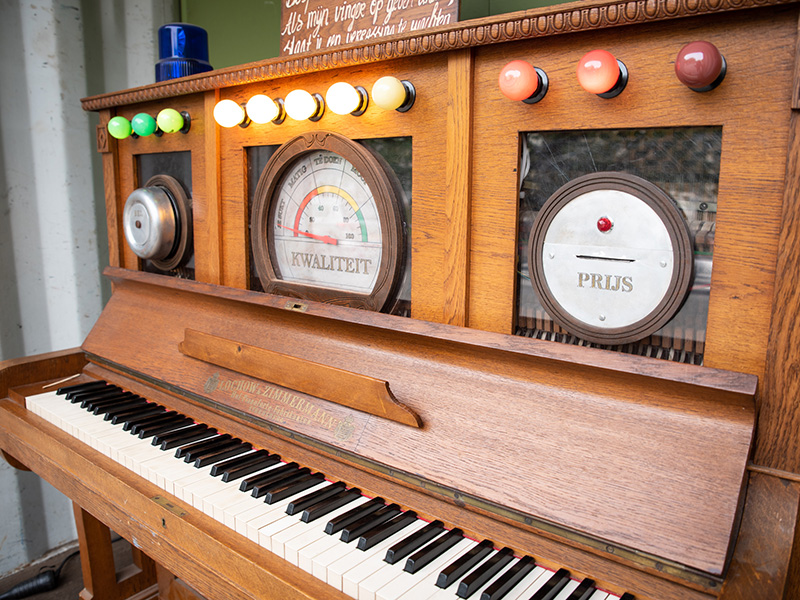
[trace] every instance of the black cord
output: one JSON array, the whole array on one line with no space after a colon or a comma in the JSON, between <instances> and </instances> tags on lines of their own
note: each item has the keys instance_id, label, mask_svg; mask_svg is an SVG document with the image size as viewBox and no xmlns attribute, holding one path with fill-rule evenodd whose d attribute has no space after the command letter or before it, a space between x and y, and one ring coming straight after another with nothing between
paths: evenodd
<instances>
[{"instance_id":1,"label":"black cord","mask_svg":"<svg viewBox=\"0 0 800 600\"><path fill-rule=\"evenodd\" d=\"M75 556L80 554L79 549L66 556L57 569L48 569L41 572L35 576L18 584L7 591L0 596L0 600L18 600L36 594L51 591L57 587L61 571L67 562ZM116 537L111 543L115 543L121 539L121 537Z\"/></svg>"}]
</instances>

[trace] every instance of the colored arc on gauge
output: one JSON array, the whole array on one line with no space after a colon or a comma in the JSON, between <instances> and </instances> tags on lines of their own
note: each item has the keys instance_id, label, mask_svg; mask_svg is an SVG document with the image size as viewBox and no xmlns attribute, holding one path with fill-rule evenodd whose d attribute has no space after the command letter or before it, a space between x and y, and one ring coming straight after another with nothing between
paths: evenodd
<instances>
[{"instance_id":1,"label":"colored arc on gauge","mask_svg":"<svg viewBox=\"0 0 800 600\"><path fill-rule=\"evenodd\" d=\"M359 222L361 233L362 242L367 242L368 238L366 222L360 209L352 196L342 189L336 186L328 185L322 185L309 192L304 198L300 205L295 217L294 230L296 236L299 231L301 217L310 201L317 195L325 193L332 193L344 199L352 208Z\"/></svg>"}]
</instances>

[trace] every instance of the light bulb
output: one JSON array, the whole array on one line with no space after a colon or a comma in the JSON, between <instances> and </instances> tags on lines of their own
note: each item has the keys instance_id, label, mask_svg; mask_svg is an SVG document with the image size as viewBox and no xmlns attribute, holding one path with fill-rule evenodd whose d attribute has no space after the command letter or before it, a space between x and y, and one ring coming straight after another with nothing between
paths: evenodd
<instances>
[{"instance_id":1,"label":"light bulb","mask_svg":"<svg viewBox=\"0 0 800 600\"><path fill-rule=\"evenodd\" d=\"M611 98L621 94L627 83L628 74L624 64L607 51L598 49L589 52L582 58L577 67L577 77L580 84L586 91L605 98Z\"/></svg>"},{"instance_id":2,"label":"light bulb","mask_svg":"<svg viewBox=\"0 0 800 600\"><path fill-rule=\"evenodd\" d=\"M261 94L251 96L246 105L247 116L254 122L259 124L263 124L278 120L281 113L281 108L279 104L268 96Z\"/></svg>"},{"instance_id":3,"label":"light bulb","mask_svg":"<svg viewBox=\"0 0 800 600\"><path fill-rule=\"evenodd\" d=\"M184 118L182 114L176 110L171 108L160 110L156 118L156 122L159 128L165 133L173 133L181 131L184 127Z\"/></svg>"},{"instance_id":4,"label":"light bulb","mask_svg":"<svg viewBox=\"0 0 800 600\"><path fill-rule=\"evenodd\" d=\"M295 120L302 121L307 119L314 120L319 120L324 112L324 104L322 98L317 94L313 95L306 91L301 89L297 89L288 93L285 100L285 110L290 117Z\"/></svg>"},{"instance_id":5,"label":"light bulb","mask_svg":"<svg viewBox=\"0 0 800 600\"><path fill-rule=\"evenodd\" d=\"M386 76L377 80L374 84L371 91L371 96L376 105L387 110L397 110L401 112L405 112L412 107L415 99L415 90L412 84L407 81L402 81L392 76Z\"/></svg>"},{"instance_id":6,"label":"light bulb","mask_svg":"<svg viewBox=\"0 0 800 600\"><path fill-rule=\"evenodd\" d=\"M131 119L131 125L133 132L142 137L146 137L156 132L157 126L156 120L150 115L146 113L139 113Z\"/></svg>"},{"instance_id":7,"label":"light bulb","mask_svg":"<svg viewBox=\"0 0 800 600\"><path fill-rule=\"evenodd\" d=\"M245 120L245 111L239 104L229 99L225 99L218 102L214 108L213 115L216 122L223 127L230 128L240 124Z\"/></svg>"},{"instance_id":8,"label":"light bulb","mask_svg":"<svg viewBox=\"0 0 800 600\"><path fill-rule=\"evenodd\" d=\"M541 100L547 92L549 84L548 78L544 71L523 60L513 60L503 67L499 75L498 84L501 92L509 99L532 104Z\"/></svg>"},{"instance_id":9,"label":"light bulb","mask_svg":"<svg viewBox=\"0 0 800 600\"><path fill-rule=\"evenodd\" d=\"M132 132L132 127L130 121L124 117L120 116L115 116L110 119L107 125L108 132L113 137L117 139L124 139L130 136Z\"/></svg>"},{"instance_id":10,"label":"light bulb","mask_svg":"<svg viewBox=\"0 0 800 600\"><path fill-rule=\"evenodd\" d=\"M346 82L337 82L328 88L325 98L326 103L332 112L341 115L353 114L355 116L359 116L365 112L367 99L366 91L361 88L357 88Z\"/></svg>"}]
</instances>

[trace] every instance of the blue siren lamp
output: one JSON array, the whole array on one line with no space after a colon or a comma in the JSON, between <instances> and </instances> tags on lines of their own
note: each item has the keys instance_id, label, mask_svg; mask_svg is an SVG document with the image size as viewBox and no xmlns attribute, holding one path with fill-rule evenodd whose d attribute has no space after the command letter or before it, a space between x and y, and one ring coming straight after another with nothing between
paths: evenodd
<instances>
[{"instance_id":1,"label":"blue siren lamp","mask_svg":"<svg viewBox=\"0 0 800 600\"><path fill-rule=\"evenodd\" d=\"M159 60L155 65L156 82L159 82L209 71L213 68L208 61L208 39L207 32L201 27L184 23L170 23L159 28L158 32Z\"/></svg>"}]
</instances>

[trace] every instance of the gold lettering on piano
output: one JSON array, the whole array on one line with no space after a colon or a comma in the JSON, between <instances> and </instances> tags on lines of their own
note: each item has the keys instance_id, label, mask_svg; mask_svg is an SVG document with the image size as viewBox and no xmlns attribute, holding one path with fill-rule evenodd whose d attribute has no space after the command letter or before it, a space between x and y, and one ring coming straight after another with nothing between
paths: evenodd
<instances>
[{"instance_id":1,"label":"gold lettering on piano","mask_svg":"<svg viewBox=\"0 0 800 600\"><path fill-rule=\"evenodd\" d=\"M302 425L328 431L338 440L346 442L355 434L356 426L351 417L340 417L318 403L313 397L304 397L292 391L261 381L245 379L224 379L216 372L206 382L202 389L208 394L224 394L236 402L237 407L256 417L272 422Z\"/></svg>"}]
</instances>

